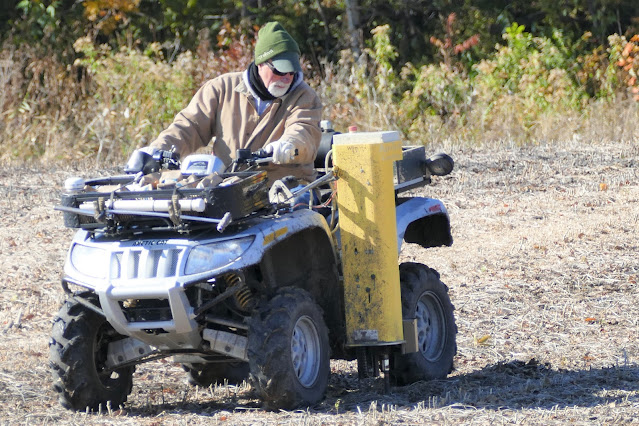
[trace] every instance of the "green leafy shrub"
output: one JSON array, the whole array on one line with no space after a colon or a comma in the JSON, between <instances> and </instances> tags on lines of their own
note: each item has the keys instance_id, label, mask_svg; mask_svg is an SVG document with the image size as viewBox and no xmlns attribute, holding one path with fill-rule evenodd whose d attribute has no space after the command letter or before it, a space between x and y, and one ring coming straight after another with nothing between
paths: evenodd
<instances>
[{"instance_id":1,"label":"green leafy shrub","mask_svg":"<svg viewBox=\"0 0 639 426\"><path fill-rule=\"evenodd\" d=\"M195 89L193 78L195 63L193 56L190 52L183 53L172 63L167 63L158 44L150 44L144 52L132 48L124 47L114 52L107 45L96 46L87 38L81 38L74 45L77 51L83 54L83 58L76 60L75 66L85 66L94 86L93 103L95 115L88 125L90 135L97 143L89 149L96 149L100 156L103 152L108 157L114 151L116 155L128 152L134 148L149 143L174 117L187 104Z\"/></svg>"},{"instance_id":2,"label":"green leafy shrub","mask_svg":"<svg viewBox=\"0 0 639 426\"><path fill-rule=\"evenodd\" d=\"M46 55L38 46L23 45L19 50L6 43L0 51L0 131L0 159L6 161L12 159L39 159L48 151L62 153L67 152L58 142L70 139L63 129L68 126L72 116L78 113L83 86L82 81L77 79L74 68L63 63L53 54Z\"/></svg>"},{"instance_id":3,"label":"green leafy shrub","mask_svg":"<svg viewBox=\"0 0 639 426\"><path fill-rule=\"evenodd\" d=\"M559 113L578 110L584 106L588 96L574 76L575 61L560 34L556 32L553 38L535 37L525 31L523 26L513 24L504 34L506 45L498 45L494 57L482 61L474 67L477 74L473 80L473 85L477 98L478 107L484 110L483 122L488 125L504 123L503 116L510 115L521 129L525 133L536 124L542 115L552 112Z\"/></svg>"},{"instance_id":4,"label":"green leafy shrub","mask_svg":"<svg viewBox=\"0 0 639 426\"><path fill-rule=\"evenodd\" d=\"M414 83L410 89L404 92L400 104L398 121L402 124L401 128L405 135L412 139L421 138L420 133L425 121L433 123L436 116L442 124L447 123L451 124L463 122L465 115L472 106L472 90L469 77L462 72L443 63L424 66L416 70L410 66L404 67L403 75L413 74Z\"/></svg>"},{"instance_id":5,"label":"green leafy shrub","mask_svg":"<svg viewBox=\"0 0 639 426\"><path fill-rule=\"evenodd\" d=\"M201 31L199 35L199 41L196 50L196 65L193 77L196 84L200 83L225 73L245 70L253 60L255 37L259 28L246 29L238 26L233 26L229 21L225 21L217 35L215 46L211 46L208 35L208 31Z\"/></svg>"},{"instance_id":6,"label":"green leafy shrub","mask_svg":"<svg viewBox=\"0 0 639 426\"><path fill-rule=\"evenodd\" d=\"M399 57L390 40L390 26L384 25L373 29L371 42L361 58L354 58L349 51L344 51L340 60L336 67L325 65L325 81L316 84L325 105L325 115L340 123L344 128L354 124L363 129L370 130L394 129L400 131L409 138L419 132L424 116L437 116L445 120L454 116L459 116L470 104L470 83L464 73L445 64L424 66L416 69L410 62L404 66L399 73L395 71L394 61Z\"/></svg>"},{"instance_id":7,"label":"green leafy shrub","mask_svg":"<svg viewBox=\"0 0 639 426\"><path fill-rule=\"evenodd\" d=\"M313 57L322 67L314 67L304 58L303 67L324 103L324 118L333 119L336 129L344 131L352 124L364 131L400 130L406 143L509 141L522 142L565 139L600 140L611 137L633 137L637 111L634 96L639 96L639 35L629 39L615 35L609 37L607 46L600 46L584 54L559 33L549 37L534 37L518 25L509 26L504 35L505 42L472 68L466 66L474 43L468 32L462 37L449 28L442 39L433 38L433 45L439 48L443 62L416 66L402 62L391 39L394 33L387 24L374 29L363 55L355 58L351 51L343 51L337 63ZM98 44L89 36L78 39L74 45L79 57L75 64L40 45L23 44L19 50L8 44L0 51L0 147L3 153L2 160L14 159L71 160L88 157L101 165L105 162L122 162L133 148L147 144L170 123L204 81L226 72L244 70L252 60L255 27L237 26L223 21L214 47L208 30L201 30L198 49L166 58L167 45L138 43L130 39L122 49ZM35 19L41 11L28 15Z\"/></svg>"},{"instance_id":8,"label":"green leafy shrub","mask_svg":"<svg viewBox=\"0 0 639 426\"><path fill-rule=\"evenodd\" d=\"M577 62L576 80L582 87L589 97L595 99L602 99L610 101L614 98L619 88L619 84L614 63L610 61L611 54L617 56L616 52L617 48L601 46L597 46L589 52L578 57ZM592 34L586 33L581 39L589 39Z\"/></svg>"},{"instance_id":9,"label":"green leafy shrub","mask_svg":"<svg viewBox=\"0 0 639 426\"><path fill-rule=\"evenodd\" d=\"M389 35L390 27L386 25L374 29L372 40L359 58L355 57L350 50L343 50L338 64L322 63L323 77L316 75L310 84L316 89L324 105L324 117L331 119L334 123L336 129L343 130L354 124L361 130L370 131L397 129L397 106L395 100L401 80L395 71L392 62L397 56L394 46L390 42Z\"/></svg>"},{"instance_id":10,"label":"green leafy shrub","mask_svg":"<svg viewBox=\"0 0 639 426\"><path fill-rule=\"evenodd\" d=\"M172 61L165 59L160 45L156 43L149 44L144 51L126 46L114 51L109 45L97 45L88 37L79 38L73 45L79 57L72 65L63 63L57 56L43 54L41 47L24 45L19 51L9 45L0 51L0 113L4 117L0 122L0 146L3 152L2 159L67 160L90 158L98 163L123 161L133 148L145 145L155 138L187 104L198 87L206 80L225 72L243 70L252 60L252 37L227 23L219 33L217 46L211 48L208 42L208 34L203 34L195 56L188 51L179 55Z\"/></svg>"},{"instance_id":11,"label":"green leafy shrub","mask_svg":"<svg viewBox=\"0 0 639 426\"><path fill-rule=\"evenodd\" d=\"M60 6L60 1L43 2L39 1L21 0L16 6L22 13L24 18L16 22L16 28L26 39L26 41L31 42L49 38L52 43L58 41L59 33L57 29L58 23L58 17Z\"/></svg>"}]
</instances>

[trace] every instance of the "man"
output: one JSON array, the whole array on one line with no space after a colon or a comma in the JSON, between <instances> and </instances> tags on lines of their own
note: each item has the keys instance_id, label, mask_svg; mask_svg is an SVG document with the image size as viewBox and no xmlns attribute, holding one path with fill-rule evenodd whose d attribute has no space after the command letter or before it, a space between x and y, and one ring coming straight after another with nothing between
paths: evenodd
<instances>
[{"instance_id":1,"label":"man","mask_svg":"<svg viewBox=\"0 0 639 426\"><path fill-rule=\"evenodd\" d=\"M182 158L213 141L213 153L227 165L235 158L236 149L247 148L254 152L263 147L273 158L274 164L267 167L270 181L289 175L309 181L314 177L313 163L321 138L320 123L322 106L317 94L304 82L299 60L300 51L297 43L278 22L269 22L260 29L254 52L254 60L244 72L229 73L207 81L198 91L185 109L178 113L172 124L142 151L151 154L156 150L169 150L173 145ZM131 171L133 155L126 168Z\"/></svg>"}]
</instances>

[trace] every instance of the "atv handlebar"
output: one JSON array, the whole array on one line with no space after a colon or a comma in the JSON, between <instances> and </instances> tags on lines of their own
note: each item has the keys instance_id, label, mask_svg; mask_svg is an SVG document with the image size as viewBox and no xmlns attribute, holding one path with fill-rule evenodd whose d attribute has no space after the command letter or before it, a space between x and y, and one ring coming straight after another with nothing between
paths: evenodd
<instances>
[{"instance_id":1,"label":"atv handlebar","mask_svg":"<svg viewBox=\"0 0 639 426\"><path fill-rule=\"evenodd\" d=\"M173 147L171 150L157 150L150 154L143 150L135 150L131 156L124 169L124 172L128 174L136 174L140 172L147 174L160 171L163 169L167 169L172 170L181 168L180 167L179 155Z\"/></svg>"},{"instance_id":2,"label":"atv handlebar","mask_svg":"<svg viewBox=\"0 0 639 426\"><path fill-rule=\"evenodd\" d=\"M236 152L236 161L239 163L257 164L261 164L273 162L273 158L271 153L267 152L264 148L261 148L256 151L250 151L250 149L238 149ZM297 147L294 152L294 157L299 156Z\"/></svg>"},{"instance_id":3,"label":"atv handlebar","mask_svg":"<svg viewBox=\"0 0 639 426\"><path fill-rule=\"evenodd\" d=\"M154 153L153 160L160 164L160 168L172 170L179 169L180 167L180 158L179 154L175 152L174 148L170 150L160 150Z\"/></svg>"},{"instance_id":4,"label":"atv handlebar","mask_svg":"<svg viewBox=\"0 0 639 426\"><path fill-rule=\"evenodd\" d=\"M236 152L236 158L233 162L231 166L231 171L236 171L239 169L239 165L243 164L249 167L265 165L273 162L273 158L263 149L259 149L253 152L249 149L237 149Z\"/></svg>"}]
</instances>

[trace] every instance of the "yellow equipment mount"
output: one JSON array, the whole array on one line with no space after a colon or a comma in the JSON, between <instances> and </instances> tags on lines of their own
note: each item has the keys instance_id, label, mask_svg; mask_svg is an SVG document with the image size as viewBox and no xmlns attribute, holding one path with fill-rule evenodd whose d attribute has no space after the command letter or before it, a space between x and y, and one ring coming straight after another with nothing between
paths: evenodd
<instances>
[{"instance_id":1,"label":"yellow equipment mount","mask_svg":"<svg viewBox=\"0 0 639 426\"><path fill-rule=\"evenodd\" d=\"M402 146L398 132L357 132L334 135L333 156L337 177L337 198L344 282L347 346L379 346L403 343L403 334L399 277L394 184L393 179L393 162L402 159Z\"/></svg>"}]
</instances>

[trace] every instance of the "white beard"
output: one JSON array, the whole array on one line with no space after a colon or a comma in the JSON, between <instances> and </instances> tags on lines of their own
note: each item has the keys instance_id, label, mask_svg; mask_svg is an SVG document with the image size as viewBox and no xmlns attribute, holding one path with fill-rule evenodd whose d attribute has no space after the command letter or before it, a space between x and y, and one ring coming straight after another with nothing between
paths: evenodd
<instances>
[{"instance_id":1,"label":"white beard","mask_svg":"<svg viewBox=\"0 0 639 426\"><path fill-rule=\"evenodd\" d=\"M278 98L286 94L289 89L291 85L290 83L286 85L282 85L281 83L274 82L269 85L267 91L273 96L277 98Z\"/></svg>"}]
</instances>

